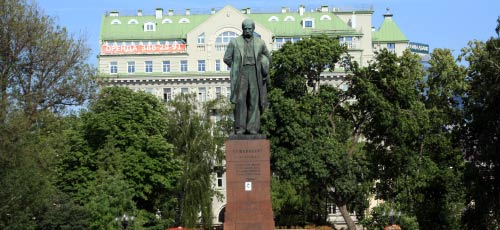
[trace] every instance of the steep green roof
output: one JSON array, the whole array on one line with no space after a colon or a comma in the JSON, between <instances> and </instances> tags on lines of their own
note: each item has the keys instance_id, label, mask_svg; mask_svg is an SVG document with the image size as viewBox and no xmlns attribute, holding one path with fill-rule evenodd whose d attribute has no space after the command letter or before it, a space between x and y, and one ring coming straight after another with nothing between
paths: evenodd
<instances>
[{"instance_id":1,"label":"steep green roof","mask_svg":"<svg viewBox=\"0 0 500 230\"><path fill-rule=\"evenodd\" d=\"M133 16L103 16L101 24L100 40L106 41L117 40L153 40L176 39L185 39L187 33L214 15L208 14L193 14L191 15L171 15L173 16L164 15L158 20L155 15ZM308 36L316 34L343 35L363 35L353 29L332 12L305 12L301 15L297 13L285 13L277 12L275 13L258 13L246 14L246 16L254 20L259 24L272 31L274 36L283 37L295 37ZM310 19L314 20L314 28L304 28L301 22L305 19ZM151 22L156 24L156 31L144 31L144 23ZM190 23L178 23L182 18L187 18ZM129 20L136 20L138 24L129 24ZM163 23L165 19L169 19L173 23ZM113 20L118 20L121 24L112 24ZM277 18L277 21L270 20L271 16Z\"/></svg>"},{"instance_id":2,"label":"steep green roof","mask_svg":"<svg viewBox=\"0 0 500 230\"><path fill-rule=\"evenodd\" d=\"M402 41L405 42L410 40L405 36L393 20L391 15L384 15L384 20L378 31L373 31L372 34L372 38L373 42L400 42Z\"/></svg>"},{"instance_id":3,"label":"steep green roof","mask_svg":"<svg viewBox=\"0 0 500 230\"><path fill-rule=\"evenodd\" d=\"M280 37L308 36L322 33L340 35L361 35L360 33L350 27L336 15L330 12L306 12L302 15L295 13L281 13L249 14L248 17L272 31L275 36ZM304 28L301 22L305 19L310 19L314 20L314 28ZM277 21L270 20L273 16ZM284 20L288 18L288 22Z\"/></svg>"},{"instance_id":4,"label":"steep green roof","mask_svg":"<svg viewBox=\"0 0 500 230\"><path fill-rule=\"evenodd\" d=\"M186 38L186 34L212 15L181 15L163 16L163 18L158 19L154 16L104 16L102 20L100 38L102 40L144 40L177 39ZM152 22L156 24L156 31L144 31L143 25L148 22ZM179 20L184 18L188 19L190 23L179 23ZM137 20L137 24L128 24L128 22L133 19ZM111 24L113 20L119 20L122 24ZM165 19L170 19L173 23L162 23Z\"/></svg>"}]
</instances>

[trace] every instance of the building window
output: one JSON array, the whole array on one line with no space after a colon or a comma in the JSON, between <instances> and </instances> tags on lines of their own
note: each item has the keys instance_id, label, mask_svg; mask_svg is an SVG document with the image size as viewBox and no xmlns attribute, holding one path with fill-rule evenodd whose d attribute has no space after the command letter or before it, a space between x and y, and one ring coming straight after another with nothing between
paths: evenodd
<instances>
[{"instance_id":1,"label":"building window","mask_svg":"<svg viewBox=\"0 0 500 230\"><path fill-rule=\"evenodd\" d=\"M153 62L151 61L145 61L145 72L148 73L152 73L153 71Z\"/></svg>"},{"instance_id":2,"label":"building window","mask_svg":"<svg viewBox=\"0 0 500 230\"><path fill-rule=\"evenodd\" d=\"M336 205L333 203L327 203L327 213L330 214L335 214L336 212Z\"/></svg>"},{"instance_id":3,"label":"building window","mask_svg":"<svg viewBox=\"0 0 500 230\"><path fill-rule=\"evenodd\" d=\"M117 73L117 62L110 62L109 66L110 68L110 73L113 74Z\"/></svg>"},{"instance_id":4,"label":"building window","mask_svg":"<svg viewBox=\"0 0 500 230\"><path fill-rule=\"evenodd\" d=\"M393 51L394 53L395 49L395 43L387 43L387 48L389 51Z\"/></svg>"},{"instance_id":5,"label":"building window","mask_svg":"<svg viewBox=\"0 0 500 230\"><path fill-rule=\"evenodd\" d=\"M163 20L162 23L163 24L170 24L174 22L171 20L172 19L167 18Z\"/></svg>"},{"instance_id":6,"label":"building window","mask_svg":"<svg viewBox=\"0 0 500 230\"><path fill-rule=\"evenodd\" d=\"M115 19L111 21L111 23L112 25L121 24L121 21L117 19Z\"/></svg>"},{"instance_id":7,"label":"building window","mask_svg":"<svg viewBox=\"0 0 500 230\"><path fill-rule=\"evenodd\" d=\"M280 19L276 16L272 16L267 20L270 22L278 22L279 20Z\"/></svg>"},{"instance_id":8,"label":"building window","mask_svg":"<svg viewBox=\"0 0 500 230\"><path fill-rule=\"evenodd\" d=\"M320 19L321 21L326 20L332 20L332 18L328 15L322 15Z\"/></svg>"},{"instance_id":9,"label":"building window","mask_svg":"<svg viewBox=\"0 0 500 230\"><path fill-rule=\"evenodd\" d=\"M205 33L203 33L199 35L197 41L198 44L204 44L205 42Z\"/></svg>"},{"instance_id":10,"label":"building window","mask_svg":"<svg viewBox=\"0 0 500 230\"><path fill-rule=\"evenodd\" d=\"M184 88L186 87L182 88L181 89L181 94L188 94L189 92L189 88Z\"/></svg>"},{"instance_id":11,"label":"building window","mask_svg":"<svg viewBox=\"0 0 500 230\"><path fill-rule=\"evenodd\" d=\"M217 187L221 188L222 186L223 188L223 174L222 170L218 170L217 173Z\"/></svg>"},{"instance_id":12,"label":"building window","mask_svg":"<svg viewBox=\"0 0 500 230\"><path fill-rule=\"evenodd\" d=\"M220 72L221 70L221 60L216 60L215 65L215 71Z\"/></svg>"},{"instance_id":13,"label":"building window","mask_svg":"<svg viewBox=\"0 0 500 230\"><path fill-rule=\"evenodd\" d=\"M155 95L155 89L153 88L146 88L145 87L144 92L154 95Z\"/></svg>"},{"instance_id":14,"label":"building window","mask_svg":"<svg viewBox=\"0 0 500 230\"><path fill-rule=\"evenodd\" d=\"M230 40L239 36L237 33L231 31L227 31L218 35L217 39L216 37L215 47L217 51L225 51Z\"/></svg>"},{"instance_id":15,"label":"building window","mask_svg":"<svg viewBox=\"0 0 500 230\"><path fill-rule=\"evenodd\" d=\"M222 88L220 87L216 87L216 93L215 94L217 99L221 98L222 96Z\"/></svg>"},{"instance_id":16,"label":"building window","mask_svg":"<svg viewBox=\"0 0 500 230\"><path fill-rule=\"evenodd\" d=\"M188 23L191 21L187 18L181 18L179 21L180 24L184 23Z\"/></svg>"},{"instance_id":17,"label":"building window","mask_svg":"<svg viewBox=\"0 0 500 230\"><path fill-rule=\"evenodd\" d=\"M314 20L312 19L304 19L303 22L303 27L306 28L314 28Z\"/></svg>"},{"instance_id":18,"label":"building window","mask_svg":"<svg viewBox=\"0 0 500 230\"><path fill-rule=\"evenodd\" d=\"M154 31L156 30L155 26L156 27L155 23L151 22L148 22L144 24L144 31Z\"/></svg>"},{"instance_id":19,"label":"building window","mask_svg":"<svg viewBox=\"0 0 500 230\"><path fill-rule=\"evenodd\" d=\"M128 24L138 24L138 21L135 19L130 19L128 22Z\"/></svg>"},{"instance_id":20,"label":"building window","mask_svg":"<svg viewBox=\"0 0 500 230\"><path fill-rule=\"evenodd\" d=\"M232 88L228 87L226 89L226 97L229 98L230 98L231 89Z\"/></svg>"},{"instance_id":21,"label":"building window","mask_svg":"<svg viewBox=\"0 0 500 230\"><path fill-rule=\"evenodd\" d=\"M217 37L216 42L217 43L229 43L230 40L239 36L237 33L231 31L227 31L222 33Z\"/></svg>"},{"instance_id":22,"label":"building window","mask_svg":"<svg viewBox=\"0 0 500 230\"><path fill-rule=\"evenodd\" d=\"M128 62L127 63L127 67L128 73L135 73L135 63L134 61L130 61Z\"/></svg>"},{"instance_id":23,"label":"building window","mask_svg":"<svg viewBox=\"0 0 500 230\"><path fill-rule=\"evenodd\" d=\"M188 61L186 60L181 60L180 63L180 71L183 72L187 72L188 70Z\"/></svg>"},{"instance_id":24,"label":"building window","mask_svg":"<svg viewBox=\"0 0 500 230\"><path fill-rule=\"evenodd\" d=\"M162 69L164 73L170 72L170 61L163 61L162 65Z\"/></svg>"},{"instance_id":25,"label":"building window","mask_svg":"<svg viewBox=\"0 0 500 230\"><path fill-rule=\"evenodd\" d=\"M206 89L205 87L202 87L198 88L198 101L201 102L205 102L206 100Z\"/></svg>"},{"instance_id":26,"label":"building window","mask_svg":"<svg viewBox=\"0 0 500 230\"><path fill-rule=\"evenodd\" d=\"M205 72L205 60L198 60L198 72Z\"/></svg>"},{"instance_id":27,"label":"building window","mask_svg":"<svg viewBox=\"0 0 500 230\"><path fill-rule=\"evenodd\" d=\"M164 88L163 91L163 98L164 102L167 102L172 100L172 89L170 88Z\"/></svg>"}]
</instances>

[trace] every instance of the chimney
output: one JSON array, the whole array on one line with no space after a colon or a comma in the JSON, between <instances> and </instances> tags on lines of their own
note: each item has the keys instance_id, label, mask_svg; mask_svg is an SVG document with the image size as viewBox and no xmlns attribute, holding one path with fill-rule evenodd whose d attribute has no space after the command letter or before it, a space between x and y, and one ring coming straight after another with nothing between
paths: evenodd
<instances>
[{"instance_id":1,"label":"chimney","mask_svg":"<svg viewBox=\"0 0 500 230\"><path fill-rule=\"evenodd\" d=\"M321 5L321 12L328 12L329 10L328 11L328 6L327 5L323 5L322 7Z\"/></svg>"},{"instance_id":2,"label":"chimney","mask_svg":"<svg viewBox=\"0 0 500 230\"><path fill-rule=\"evenodd\" d=\"M109 11L109 16L114 17L115 17L119 16L119 12L117 11L111 11L110 13Z\"/></svg>"},{"instance_id":3,"label":"chimney","mask_svg":"<svg viewBox=\"0 0 500 230\"><path fill-rule=\"evenodd\" d=\"M251 8L246 8L246 14L250 14L251 12Z\"/></svg>"},{"instance_id":4,"label":"chimney","mask_svg":"<svg viewBox=\"0 0 500 230\"><path fill-rule=\"evenodd\" d=\"M143 14L142 15L142 10L137 10L137 16L142 16Z\"/></svg>"},{"instance_id":5,"label":"chimney","mask_svg":"<svg viewBox=\"0 0 500 230\"><path fill-rule=\"evenodd\" d=\"M171 9L169 9L168 12L168 16L173 16L174 15L174 11Z\"/></svg>"},{"instance_id":6,"label":"chimney","mask_svg":"<svg viewBox=\"0 0 500 230\"><path fill-rule=\"evenodd\" d=\"M156 14L155 14L157 19L161 19L162 18L163 10L162 8L156 8Z\"/></svg>"},{"instance_id":7,"label":"chimney","mask_svg":"<svg viewBox=\"0 0 500 230\"><path fill-rule=\"evenodd\" d=\"M283 13L287 13L287 11L286 7L282 7L281 12Z\"/></svg>"},{"instance_id":8,"label":"chimney","mask_svg":"<svg viewBox=\"0 0 500 230\"><path fill-rule=\"evenodd\" d=\"M299 15L303 16L302 15L304 14L305 10L305 6L304 5L300 5L299 8Z\"/></svg>"},{"instance_id":9,"label":"chimney","mask_svg":"<svg viewBox=\"0 0 500 230\"><path fill-rule=\"evenodd\" d=\"M211 14L215 14L216 12L215 8L212 8L211 10Z\"/></svg>"},{"instance_id":10,"label":"chimney","mask_svg":"<svg viewBox=\"0 0 500 230\"><path fill-rule=\"evenodd\" d=\"M354 10L353 13L351 23L352 28L356 28L356 16Z\"/></svg>"},{"instance_id":11,"label":"chimney","mask_svg":"<svg viewBox=\"0 0 500 230\"><path fill-rule=\"evenodd\" d=\"M188 7L185 12L186 15L190 15L190 9Z\"/></svg>"},{"instance_id":12,"label":"chimney","mask_svg":"<svg viewBox=\"0 0 500 230\"><path fill-rule=\"evenodd\" d=\"M376 29L373 25L371 28L372 33L373 32L377 31L376 30Z\"/></svg>"}]
</instances>

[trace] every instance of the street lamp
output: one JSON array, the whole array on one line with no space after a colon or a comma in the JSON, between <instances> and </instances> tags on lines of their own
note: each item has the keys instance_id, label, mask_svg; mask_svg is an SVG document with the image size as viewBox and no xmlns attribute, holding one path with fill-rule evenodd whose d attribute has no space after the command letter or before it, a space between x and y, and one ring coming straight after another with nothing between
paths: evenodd
<instances>
[{"instance_id":1,"label":"street lamp","mask_svg":"<svg viewBox=\"0 0 500 230\"><path fill-rule=\"evenodd\" d=\"M125 213L124 212L123 216L119 217L115 217L115 223L119 224L118 223L120 220L122 227L123 230L127 229L128 225L129 225L129 221L132 222L135 220L135 216L129 216Z\"/></svg>"}]
</instances>

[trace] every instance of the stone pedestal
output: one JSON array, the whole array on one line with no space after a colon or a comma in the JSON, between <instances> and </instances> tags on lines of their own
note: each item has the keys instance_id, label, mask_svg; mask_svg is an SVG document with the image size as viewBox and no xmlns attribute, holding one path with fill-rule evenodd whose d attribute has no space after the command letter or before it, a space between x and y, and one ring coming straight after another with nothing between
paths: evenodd
<instances>
[{"instance_id":1,"label":"stone pedestal","mask_svg":"<svg viewBox=\"0 0 500 230\"><path fill-rule=\"evenodd\" d=\"M226 172L227 202L225 214L224 230L274 230L274 224L273 213L271 204L270 181L270 144L268 140L264 139L252 139L247 136L239 138L237 136L226 142Z\"/></svg>"}]
</instances>

